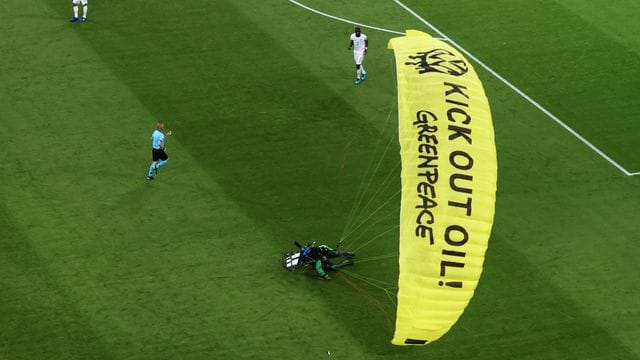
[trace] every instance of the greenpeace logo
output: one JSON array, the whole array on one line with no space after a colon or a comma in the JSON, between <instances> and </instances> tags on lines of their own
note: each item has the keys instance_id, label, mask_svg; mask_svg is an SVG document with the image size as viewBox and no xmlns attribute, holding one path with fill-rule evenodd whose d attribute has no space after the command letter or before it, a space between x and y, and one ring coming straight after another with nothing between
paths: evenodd
<instances>
[{"instance_id":1,"label":"greenpeace logo","mask_svg":"<svg viewBox=\"0 0 640 360\"><path fill-rule=\"evenodd\" d=\"M464 60L456 56L456 54L444 49L435 49L425 52L419 52L414 56L407 57L412 61L405 62L405 65L414 65L420 74L434 72L448 74L454 76L462 76L468 72L468 65Z\"/></svg>"}]
</instances>

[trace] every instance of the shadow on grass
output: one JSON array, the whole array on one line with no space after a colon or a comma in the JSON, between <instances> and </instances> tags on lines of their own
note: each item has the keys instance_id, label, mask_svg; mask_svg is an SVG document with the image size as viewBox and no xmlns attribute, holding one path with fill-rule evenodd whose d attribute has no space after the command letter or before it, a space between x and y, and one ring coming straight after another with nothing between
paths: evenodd
<instances>
[{"instance_id":1,"label":"shadow on grass","mask_svg":"<svg viewBox=\"0 0 640 360\"><path fill-rule=\"evenodd\" d=\"M0 290L0 317L2 321L2 332L0 332L0 355L13 359L38 359L42 358L53 359L82 359L113 358L107 345L92 329L90 322L78 308L75 301L50 273L44 260L40 257L23 230L16 226L4 204L0 204L0 226L2 233L0 240Z\"/></svg>"}]
</instances>

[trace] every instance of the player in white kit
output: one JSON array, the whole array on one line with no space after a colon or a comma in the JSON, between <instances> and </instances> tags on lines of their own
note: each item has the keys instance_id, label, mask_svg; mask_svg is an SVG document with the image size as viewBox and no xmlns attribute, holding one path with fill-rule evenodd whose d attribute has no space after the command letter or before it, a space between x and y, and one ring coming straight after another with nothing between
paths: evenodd
<instances>
[{"instance_id":1,"label":"player in white kit","mask_svg":"<svg viewBox=\"0 0 640 360\"><path fill-rule=\"evenodd\" d=\"M79 21L81 22L85 22L87 18L88 4L88 0L72 0L73 8L73 14L74 14L70 21L73 22ZM83 9L83 16L79 18L78 15L78 5L82 3Z\"/></svg>"},{"instance_id":2,"label":"player in white kit","mask_svg":"<svg viewBox=\"0 0 640 360\"><path fill-rule=\"evenodd\" d=\"M355 84L359 85L361 81L366 79L366 72L362 64L368 48L368 39L366 35L362 33L360 27L355 27L354 33L350 37L350 44L348 49L351 50L353 47L354 54L354 58L356 66L356 76Z\"/></svg>"}]
</instances>

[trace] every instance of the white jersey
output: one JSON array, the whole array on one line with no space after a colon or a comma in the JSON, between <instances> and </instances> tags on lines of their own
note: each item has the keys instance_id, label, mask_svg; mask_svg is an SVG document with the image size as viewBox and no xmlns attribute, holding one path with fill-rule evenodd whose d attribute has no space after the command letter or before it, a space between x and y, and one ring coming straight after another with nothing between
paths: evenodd
<instances>
[{"instance_id":1,"label":"white jersey","mask_svg":"<svg viewBox=\"0 0 640 360\"><path fill-rule=\"evenodd\" d=\"M350 39L353 43L354 47L353 45L354 52L364 52L366 46L365 42L366 42L368 38L365 34L361 33L359 37L354 33L350 36Z\"/></svg>"}]
</instances>

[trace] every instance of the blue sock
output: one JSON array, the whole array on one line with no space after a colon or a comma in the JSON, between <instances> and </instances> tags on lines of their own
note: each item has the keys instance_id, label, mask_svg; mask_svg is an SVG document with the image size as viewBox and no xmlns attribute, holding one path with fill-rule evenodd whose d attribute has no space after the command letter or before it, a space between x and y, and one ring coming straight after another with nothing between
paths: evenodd
<instances>
[{"instance_id":1,"label":"blue sock","mask_svg":"<svg viewBox=\"0 0 640 360\"><path fill-rule=\"evenodd\" d=\"M154 166L154 164L152 163L149 168L148 176L150 177L153 176Z\"/></svg>"},{"instance_id":2,"label":"blue sock","mask_svg":"<svg viewBox=\"0 0 640 360\"><path fill-rule=\"evenodd\" d=\"M159 168L167 164L168 163L168 159L166 160L161 160L157 165L158 169Z\"/></svg>"}]
</instances>

